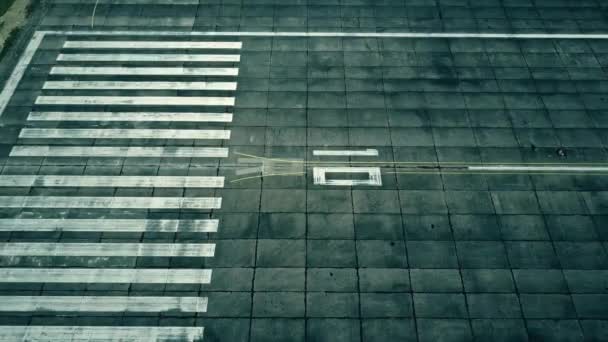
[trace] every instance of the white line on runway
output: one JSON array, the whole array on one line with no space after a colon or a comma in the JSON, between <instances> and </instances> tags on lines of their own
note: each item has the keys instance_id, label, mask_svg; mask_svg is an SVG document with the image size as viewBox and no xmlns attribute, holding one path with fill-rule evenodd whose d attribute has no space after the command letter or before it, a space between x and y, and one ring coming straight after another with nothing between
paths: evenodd
<instances>
[{"instance_id":1,"label":"white line on runway","mask_svg":"<svg viewBox=\"0 0 608 342\"><path fill-rule=\"evenodd\" d=\"M63 48L88 49L241 49L243 43L239 42L220 42L208 41L204 42L198 41L97 41L77 41L69 40L64 43Z\"/></svg>"},{"instance_id":2,"label":"white line on runway","mask_svg":"<svg viewBox=\"0 0 608 342\"><path fill-rule=\"evenodd\" d=\"M130 96L39 96L36 100L36 105L111 105L134 106L234 106L235 101L234 97L162 97Z\"/></svg>"},{"instance_id":3,"label":"white line on runway","mask_svg":"<svg viewBox=\"0 0 608 342\"><path fill-rule=\"evenodd\" d=\"M314 156L378 156L378 151L375 149L367 149L365 150L314 150L313 153Z\"/></svg>"},{"instance_id":4,"label":"white line on runway","mask_svg":"<svg viewBox=\"0 0 608 342\"><path fill-rule=\"evenodd\" d=\"M240 55L212 54L79 54L73 53L75 54L60 54L57 59L59 61L82 62L233 62L231 63L240 62Z\"/></svg>"},{"instance_id":5,"label":"white line on runway","mask_svg":"<svg viewBox=\"0 0 608 342\"><path fill-rule=\"evenodd\" d=\"M12 257L13 256L72 256L95 257L213 257L215 252L215 244L211 243L202 243L198 244L194 243L66 243L16 242L14 243L0 243L0 256Z\"/></svg>"},{"instance_id":6,"label":"white line on runway","mask_svg":"<svg viewBox=\"0 0 608 342\"><path fill-rule=\"evenodd\" d=\"M113 76L117 75L146 76L238 76L238 68L221 68L189 67L87 67L69 67L53 66L49 74L56 75L100 75Z\"/></svg>"},{"instance_id":7,"label":"white line on runway","mask_svg":"<svg viewBox=\"0 0 608 342\"><path fill-rule=\"evenodd\" d=\"M69 196L0 196L0 207L9 208L79 208L118 209L221 209L221 198L215 197L91 197Z\"/></svg>"},{"instance_id":8,"label":"white line on runway","mask_svg":"<svg viewBox=\"0 0 608 342\"><path fill-rule=\"evenodd\" d=\"M200 147L117 147L94 146L14 146L11 151L10 157L43 157L110 157L114 158L129 157L152 157L175 158L224 158L228 157L228 148Z\"/></svg>"},{"instance_id":9,"label":"white line on runway","mask_svg":"<svg viewBox=\"0 0 608 342\"><path fill-rule=\"evenodd\" d=\"M215 219L189 220L158 220L136 219L0 219L0 231L52 231L105 232L176 232L199 233L213 233L218 231L219 220Z\"/></svg>"},{"instance_id":10,"label":"white line on runway","mask_svg":"<svg viewBox=\"0 0 608 342\"><path fill-rule=\"evenodd\" d=\"M230 139L230 130L224 130L168 129L57 129L53 128L49 129L41 128L23 128L19 135L20 138L35 139L190 139L195 140L200 139L221 140Z\"/></svg>"},{"instance_id":11,"label":"white line on runway","mask_svg":"<svg viewBox=\"0 0 608 342\"><path fill-rule=\"evenodd\" d=\"M95 269L83 268L79 269L69 268L0 268L0 283L141 283L164 284L209 284L211 280L212 270L204 269L127 269L123 268L117 269Z\"/></svg>"},{"instance_id":12,"label":"white line on runway","mask_svg":"<svg viewBox=\"0 0 608 342\"><path fill-rule=\"evenodd\" d=\"M54 312L69 312L73 311L84 312L165 312L169 311L176 312L198 312L202 313L207 311L208 297L186 297L132 296L128 297L124 296L0 296L0 311L5 312L27 312L31 311Z\"/></svg>"},{"instance_id":13,"label":"white line on runway","mask_svg":"<svg viewBox=\"0 0 608 342\"><path fill-rule=\"evenodd\" d=\"M21 80L40 44L45 36L45 32L35 32L20 58L12 73L5 84L0 96L0 117L1 117L18 85Z\"/></svg>"},{"instance_id":14,"label":"white line on runway","mask_svg":"<svg viewBox=\"0 0 608 342\"><path fill-rule=\"evenodd\" d=\"M237 82L147 82L110 81L48 81L43 84L43 89L68 90L94 90L98 89L121 90L197 90L201 91L206 90L233 91L237 89Z\"/></svg>"},{"instance_id":15,"label":"white line on runway","mask_svg":"<svg viewBox=\"0 0 608 342\"><path fill-rule=\"evenodd\" d=\"M493 165L489 166L467 166L468 171L494 171L498 172L503 171L538 172L608 172L608 167L592 166L570 166L566 165L562 166L528 166L520 165L522 166L512 165Z\"/></svg>"},{"instance_id":16,"label":"white line on runway","mask_svg":"<svg viewBox=\"0 0 608 342\"><path fill-rule=\"evenodd\" d=\"M49 30L47 31L38 31L46 34L76 36L141 36L148 37L171 36L200 37L214 36L229 37L241 37L245 36L262 37L338 37L355 38L359 37L380 38L439 38L448 39L452 38L473 39L566 39L601 40L608 39L608 34L603 33L595 34L573 33L575 34L563 33L480 33L458 32L388 32L384 33L372 32L313 32L267 31L139 31L135 30L131 31L95 31Z\"/></svg>"},{"instance_id":17,"label":"white line on runway","mask_svg":"<svg viewBox=\"0 0 608 342\"><path fill-rule=\"evenodd\" d=\"M224 186L224 177L214 176L99 176L45 175L0 175L0 187L145 187L168 188L218 188Z\"/></svg>"},{"instance_id":18,"label":"white line on runway","mask_svg":"<svg viewBox=\"0 0 608 342\"><path fill-rule=\"evenodd\" d=\"M169 121L174 122L231 122L233 118L232 113L198 113L194 112L190 113L170 112L31 112L28 117L28 121L112 121L135 122L141 122L145 121L150 122L165 122Z\"/></svg>"},{"instance_id":19,"label":"white line on runway","mask_svg":"<svg viewBox=\"0 0 608 342\"><path fill-rule=\"evenodd\" d=\"M126 341L133 342L147 342L152 341L163 342L176 341L191 342L203 340L204 327L172 327L130 326L31 326L3 326L0 330L0 340L7 341L48 342L54 341L73 342L81 341L92 342Z\"/></svg>"},{"instance_id":20,"label":"white line on runway","mask_svg":"<svg viewBox=\"0 0 608 342\"><path fill-rule=\"evenodd\" d=\"M314 184L318 185L339 186L357 186L361 185L374 186L381 186L382 184L381 170L377 167L313 167L313 176ZM355 179L327 179L327 175L332 173L355 174L360 173L364 173L368 175L368 179L363 180Z\"/></svg>"}]
</instances>

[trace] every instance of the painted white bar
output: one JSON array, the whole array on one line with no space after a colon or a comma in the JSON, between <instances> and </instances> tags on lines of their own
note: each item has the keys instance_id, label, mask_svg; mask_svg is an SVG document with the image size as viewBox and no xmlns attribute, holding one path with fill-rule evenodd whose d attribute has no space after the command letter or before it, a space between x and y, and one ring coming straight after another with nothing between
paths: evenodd
<instances>
[{"instance_id":1,"label":"painted white bar","mask_svg":"<svg viewBox=\"0 0 608 342\"><path fill-rule=\"evenodd\" d=\"M192 129L188 130L182 129L65 129L23 128L18 136L21 138L44 139L223 139L221 140L230 139L230 130L198 130Z\"/></svg>"},{"instance_id":2,"label":"painted white bar","mask_svg":"<svg viewBox=\"0 0 608 342\"><path fill-rule=\"evenodd\" d=\"M0 196L0 207L9 208L80 208L121 209L221 209L221 198L213 197L90 197L68 196Z\"/></svg>"},{"instance_id":3,"label":"painted white bar","mask_svg":"<svg viewBox=\"0 0 608 342\"><path fill-rule=\"evenodd\" d=\"M0 117L1 117L12 96L30 63L41 42L45 35L45 32L35 32L16 65L0 93Z\"/></svg>"},{"instance_id":4,"label":"painted white bar","mask_svg":"<svg viewBox=\"0 0 608 342\"><path fill-rule=\"evenodd\" d=\"M237 82L137 82L115 81L48 81L43 84L43 89L70 90L80 90L84 89L93 90L100 89L123 90L207 90L232 91L237 89Z\"/></svg>"},{"instance_id":5,"label":"painted white bar","mask_svg":"<svg viewBox=\"0 0 608 342\"><path fill-rule=\"evenodd\" d=\"M29 312L34 311L57 312L69 312L73 311L84 312L163 312L168 311L191 312L207 312L208 297L185 297L119 296L1 296L0 312Z\"/></svg>"},{"instance_id":6,"label":"painted white bar","mask_svg":"<svg viewBox=\"0 0 608 342\"><path fill-rule=\"evenodd\" d=\"M157 220L135 219L0 219L0 231L59 231L82 232L176 232L199 233L213 233L218 231L219 220L215 219L189 220Z\"/></svg>"},{"instance_id":7,"label":"painted white bar","mask_svg":"<svg viewBox=\"0 0 608 342\"><path fill-rule=\"evenodd\" d=\"M589 172L608 172L608 167L594 166L528 166L506 165L493 165L491 166L468 166L467 169L471 171L494 171L498 172L505 171L513 171L536 172L582 172L580 173Z\"/></svg>"},{"instance_id":8,"label":"painted white bar","mask_svg":"<svg viewBox=\"0 0 608 342\"><path fill-rule=\"evenodd\" d=\"M240 62L240 55L232 54L78 54L59 54L57 61L82 62Z\"/></svg>"},{"instance_id":9,"label":"painted white bar","mask_svg":"<svg viewBox=\"0 0 608 342\"><path fill-rule=\"evenodd\" d=\"M136 106L234 106L235 101L234 97L157 97L135 96L39 96L36 100L36 105L113 105Z\"/></svg>"},{"instance_id":10,"label":"painted white bar","mask_svg":"<svg viewBox=\"0 0 608 342\"><path fill-rule=\"evenodd\" d=\"M155 122L232 122L233 114L229 113L191 113L169 112L31 112L28 117L28 121L111 121L134 122L140 122L144 121Z\"/></svg>"},{"instance_id":11,"label":"painted white bar","mask_svg":"<svg viewBox=\"0 0 608 342\"><path fill-rule=\"evenodd\" d=\"M10 157L31 157L36 156L43 157L111 157L115 158L120 157L153 157L176 158L224 158L228 157L228 148L199 147L122 147L88 146L14 146L10 153Z\"/></svg>"},{"instance_id":12,"label":"painted white bar","mask_svg":"<svg viewBox=\"0 0 608 342\"><path fill-rule=\"evenodd\" d=\"M15 243L0 243L0 256L78 256L101 257L213 257L215 252L215 244L209 243L196 244L192 243L42 243L34 242L32 243L19 242Z\"/></svg>"},{"instance_id":13,"label":"painted white bar","mask_svg":"<svg viewBox=\"0 0 608 342\"><path fill-rule=\"evenodd\" d=\"M212 271L207 269L126 269L122 268L118 269L64 268L2 268L0 271L0 283L116 283L148 283L163 284L168 283L173 284L177 283L184 284L209 284L211 280Z\"/></svg>"},{"instance_id":14,"label":"painted white bar","mask_svg":"<svg viewBox=\"0 0 608 342\"><path fill-rule=\"evenodd\" d=\"M241 49L242 45L242 42L218 42L210 41L206 42L196 41L77 41L69 40L64 43L63 48L88 49Z\"/></svg>"},{"instance_id":15,"label":"painted white bar","mask_svg":"<svg viewBox=\"0 0 608 342\"><path fill-rule=\"evenodd\" d=\"M567 39L599 40L608 39L608 34L603 33L597 34L571 33L480 33L458 32L393 32L389 33L367 32L300 32L278 31L275 32L265 31L151 31L72 31L72 30L60 31L49 30L47 31L38 31L47 34L78 36L149 36L153 37L164 36L211 37L217 36L224 37L246 37L250 36L257 37L351 37L392 38L436 38L447 39L451 38L476 39Z\"/></svg>"},{"instance_id":16,"label":"painted white bar","mask_svg":"<svg viewBox=\"0 0 608 342\"><path fill-rule=\"evenodd\" d=\"M313 150L313 155L316 156L378 156L378 151L375 149L366 149L364 150Z\"/></svg>"},{"instance_id":17,"label":"painted white bar","mask_svg":"<svg viewBox=\"0 0 608 342\"><path fill-rule=\"evenodd\" d=\"M214 176L87 176L55 175L0 175L0 187L146 187L169 188L219 188L224 186L224 177Z\"/></svg>"},{"instance_id":18,"label":"painted white bar","mask_svg":"<svg viewBox=\"0 0 608 342\"><path fill-rule=\"evenodd\" d=\"M123 75L146 76L238 76L238 68L226 68L170 67L82 67L70 67L56 66L51 69L50 74L55 75Z\"/></svg>"},{"instance_id":19,"label":"painted white bar","mask_svg":"<svg viewBox=\"0 0 608 342\"><path fill-rule=\"evenodd\" d=\"M380 168L374 167L313 167L313 174L314 184L320 185L339 186L355 186L359 185L376 186L381 186L382 184L381 173ZM328 180L326 174L328 173L366 173L370 177L366 180L356 180L348 179L342 180L338 179Z\"/></svg>"},{"instance_id":20,"label":"painted white bar","mask_svg":"<svg viewBox=\"0 0 608 342\"><path fill-rule=\"evenodd\" d=\"M203 340L204 327L186 327L114 326L3 326L0 330L0 340L5 341L17 341L40 342L58 341L103 342L116 341L145 342L154 341L161 342L178 341L191 342Z\"/></svg>"}]
</instances>

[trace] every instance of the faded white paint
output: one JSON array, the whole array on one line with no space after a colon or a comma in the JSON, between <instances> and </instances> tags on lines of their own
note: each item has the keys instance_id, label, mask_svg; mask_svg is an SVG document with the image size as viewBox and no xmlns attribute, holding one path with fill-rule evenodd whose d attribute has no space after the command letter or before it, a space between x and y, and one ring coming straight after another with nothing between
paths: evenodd
<instances>
[{"instance_id":1,"label":"faded white paint","mask_svg":"<svg viewBox=\"0 0 608 342\"><path fill-rule=\"evenodd\" d=\"M212 270L202 269L129 269L123 268L115 269L67 268L0 268L0 283L91 283L95 284L100 283L139 283L162 284L209 284L211 280Z\"/></svg>"},{"instance_id":2,"label":"faded white paint","mask_svg":"<svg viewBox=\"0 0 608 342\"><path fill-rule=\"evenodd\" d=\"M221 198L215 197L91 197L69 196L0 196L0 207L11 208L93 208L106 209L110 208L121 209L219 209L221 206Z\"/></svg>"},{"instance_id":3,"label":"faded white paint","mask_svg":"<svg viewBox=\"0 0 608 342\"><path fill-rule=\"evenodd\" d=\"M228 148L200 147L134 147L130 146L116 147L94 146L14 146L10 153L11 157L108 157L116 158L123 157L154 157L177 158L224 158L228 157Z\"/></svg>"},{"instance_id":4,"label":"faded white paint","mask_svg":"<svg viewBox=\"0 0 608 342\"><path fill-rule=\"evenodd\" d=\"M29 242L11 242L7 243L0 243L0 256L14 257L21 256L77 256L100 257L213 257L215 250L215 244L211 243L203 243L199 244L195 243L57 243Z\"/></svg>"},{"instance_id":5,"label":"faded white paint","mask_svg":"<svg viewBox=\"0 0 608 342\"><path fill-rule=\"evenodd\" d=\"M212 233L217 232L218 228L219 220L215 219L189 220L158 220L136 219L0 219L0 231L50 231L95 232L176 232L199 233Z\"/></svg>"},{"instance_id":6,"label":"faded white paint","mask_svg":"<svg viewBox=\"0 0 608 342\"><path fill-rule=\"evenodd\" d=\"M203 313L207 311L208 297L181 297L115 296L2 296L2 305L0 305L0 311L5 312L128 312L152 312L156 313L161 312L194 312Z\"/></svg>"},{"instance_id":7,"label":"faded white paint","mask_svg":"<svg viewBox=\"0 0 608 342\"><path fill-rule=\"evenodd\" d=\"M171 112L31 112L28 117L28 121L111 121L134 122L227 122L231 122L233 117L232 113L197 113L193 112L189 113Z\"/></svg>"},{"instance_id":8,"label":"faded white paint","mask_svg":"<svg viewBox=\"0 0 608 342\"><path fill-rule=\"evenodd\" d=\"M163 342L176 341L191 342L203 340L204 327L163 327L141 326L38 326L34 325L26 326L7 326L0 328L0 340L5 341L50 342L50 341L63 342L74 342L78 341L83 342L106 342L113 341L146 342L152 341Z\"/></svg>"},{"instance_id":9,"label":"faded white paint","mask_svg":"<svg viewBox=\"0 0 608 342\"><path fill-rule=\"evenodd\" d=\"M178 129L86 129L24 128L19 135L20 138L40 139L194 139L211 139L213 140L218 139L222 140L226 139L230 139L230 130Z\"/></svg>"},{"instance_id":10,"label":"faded white paint","mask_svg":"<svg viewBox=\"0 0 608 342\"><path fill-rule=\"evenodd\" d=\"M215 188L224 186L224 177L214 176L111 176L73 176L69 175L65 176L61 175L0 175L0 187L147 187L170 188Z\"/></svg>"}]
</instances>

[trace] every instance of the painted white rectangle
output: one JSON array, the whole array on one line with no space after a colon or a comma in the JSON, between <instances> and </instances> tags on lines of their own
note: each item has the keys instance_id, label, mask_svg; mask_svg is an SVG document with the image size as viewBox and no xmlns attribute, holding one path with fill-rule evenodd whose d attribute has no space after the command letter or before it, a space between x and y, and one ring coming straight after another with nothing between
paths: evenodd
<instances>
[{"instance_id":1,"label":"painted white rectangle","mask_svg":"<svg viewBox=\"0 0 608 342\"><path fill-rule=\"evenodd\" d=\"M157 220L135 219L0 219L0 231L31 231L36 232L49 231L84 232L174 232L197 233L213 233L218 231L219 220L215 219L189 220Z\"/></svg>"},{"instance_id":2,"label":"painted white rectangle","mask_svg":"<svg viewBox=\"0 0 608 342\"><path fill-rule=\"evenodd\" d=\"M355 186L359 185L374 186L382 186L381 172L380 168L374 167L313 167L313 174L314 184L320 185L341 186ZM367 173L369 178L366 180L355 180L349 179L341 180L339 179L327 180L327 173L346 173L350 174L355 173Z\"/></svg>"},{"instance_id":3,"label":"painted white rectangle","mask_svg":"<svg viewBox=\"0 0 608 342\"><path fill-rule=\"evenodd\" d=\"M202 139L218 139L223 140L230 139L230 130L195 130L173 129L67 129L23 128L19 135L20 138L43 139Z\"/></svg>"},{"instance_id":4,"label":"painted white rectangle","mask_svg":"<svg viewBox=\"0 0 608 342\"><path fill-rule=\"evenodd\" d=\"M64 43L63 48L88 49L241 49L243 43L239 42L221 42L209 41L205 42L201 41L83 41L69 40Z\"/></svg>"},{"instance_id":5,"label":"painted white rectangle","mask_svg":"<svg viewBox=\"0 0 608 342\"><path fill-rule=\"evenodd\" d=\"M204 327L167 327L135 326L29 326L3 326L0 330L0 340L7 341L48 342L52 341L59 342L74 342L78 341L83 342L105 342L114 341L147 342L152 341L163 342L176 341L191 342L203 340Z\"/></svg>"},{"instance_id":6,"label":"painted white rectangle","mask_svg":"<svg viewBox=\"0 0 608 342\"><path fill-rule=\"evenodd\" d=\"M203 313L207 311L208 297L177 297L113 296L2 296L2 305L0 305L0 311L5 312L31 312L35 311L52 312L142 312L165 312L169 311L178 312L196 312Z\"/></svg>"},{"instance_id":7,"label":"painted white rectangle","mask_svg":"<svg viewBox=\"0 0 608 342\"><path fill-rule=\"evenodd\" d=\"M169 188L216 188L224 186L224 177L216 176L108 176L97 176L43 175L0 175L0 187L146 187Z\"/></svg>"},{"instance_id":8,"label":"painted white rectangle","mask_svg":"<svg viewBox=\"0 0 608 342\"><path fill-rule=\"evenodd\" d=\"M234 106L235 101L234 97L195 97L191 96L185 97L161 97L139 96L39 96L36 100L36 105L112 105L135 106Z\"/></svg>"},{"instance_id":9,"label":"painted white rectangle","mask_svg":"<svg viewBox=\"0 0 608 342\"><path fill-rule=\"evenodd\" d=\"M237 89L237 82L159 82L155 81L151 82L106 81L48 81L43 84L43 89L64 90L94 90L98 89L121 90L195 90L204 91L208 90L229 91L233 91Z\"/></svg>"},{"instance_id":10,"label":"painted white rectangle","mask_svg":"<svg viewBox=\"0 0 608 342\"><path fill-rule=\"evenodd\" d=\"M378 156L378 151L375 149L366 149L364 150L313 150L313 155L316 156Z\"/></svg>"},{"instance_id":11,"label":"painted white rectangle","mask_svg":"<svg viewBox=\"0 0 608 342\"><path fill-rule=\"evenodd\" d=\"M221 198L213 197L90 197L68 196L0 196L0 207L9 208L75 208L124 209L221 209Z\"/></svg>"},{"instance_id":12,"label":"painted white rectangle","mask_svg":"<svg viewBox=\"0 0 608 342\"><path fill-rule=\"evenodd\" d=\"M580 173L589 172L608 172L608 167L594 166L566 166L568 165L560 166L535 166L501 165L491 165L489 166L468 166L467 169L471 171L492 171L499 172L503 171L536 172L582 172Z\"/></svg>"},{"instance_id":13,"label":"painted white rectangle","mask_svg":"<svg viewBox=\"0 0 608 342\"><path fill-rule=\"evenodd\" d=\"M229 113L191 113L169 112L31 112L28 117L28 121L110 121L133 122L232 122L233 114Z\"/></svg>"},{"instance_id":14,"label":"painted white rectangle","mask_svg":"<svg viewBox=\"0 0 608 342\"><path fill-rule=\"evenodd\" d=\"M81 268L79 269L74 268L0 268L0 283L127 283L180 284L209 284L211 280L212 271L205 269L100 269Z\"/></svg>"},{"instance_id":15,"label":"painted white rectangle","mask_svg":"<svg viewBox=\"0 0 608 342\"><path fill-rule=\"evenodd\" d=\"M62 243L16 242L14 243L0 243L0 256L62 256L111 257L213 257L215 250L215 244L211 243L203 243L199 244L193 243Z\"/></svg>"},{"instance_id":16,"label":"painted white rectangle","mask_svg":"<svg viewBox=\"0 0 608 342\"><path fill-rule=\"evenodd\" d=\"M122 75L145 76L238 76L238 68L221 68L189 67L88 67L70 67L56 66L51 69L50 74L55 75Z\"/></svg>"},{"instance_id":17,"label":"painted white rectangle","mask_svg":"<svg viewBox=\"0 0 608 342\"><path fill-rule=\"evenodd\" d=\"M153 157L176 158L224 158L228 157L228 148L198 147L132 147L78 146L14 146L10 153L11 157L97 157Z\"/></svg>"},{"instance_id":18,"label":"painted white rectangle","mask_svg":"<svg viewBox=\"0 0 608 342\"><path fill-rule=\"evenodd\" d=\"M59 54L57 61L80 62L234 62L240 62L240 55L234 54L140 54L75 54Z\"/></svg>"}]
</instances>

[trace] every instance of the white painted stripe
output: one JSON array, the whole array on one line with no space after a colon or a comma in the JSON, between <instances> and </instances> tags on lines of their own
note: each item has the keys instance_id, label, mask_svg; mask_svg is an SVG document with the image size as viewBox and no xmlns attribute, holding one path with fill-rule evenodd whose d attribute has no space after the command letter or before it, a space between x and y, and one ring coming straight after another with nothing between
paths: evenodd
<instances>
[{"instance_id":1,"label":"white painted stripe","mask_svg":"<svg viewBox=\"0 0 608 342\"><path fill-rule=\"evenodd\" d=\"M225 139L230 139L230 130L204 130L160 129L65 129L23 128L19 135L20 138L41 139L132 139Z\"/></svg>"},{"instance_id":2,"label":"white painted stripe","mask_svg":"<svg viewBox=\"0 0 608 342\"><path fill-rule=\"evenodd\" d=\"M89 49L241 49L243 43L239 42L218 42L210 41L206 42L196 41L77 41L67 40L62 47L66 48Z\"/></svg>"},{"instance_id":3,"label":"white painted stripe","mask_svg":"<svg viewBox=\"0 0 608 342\"><path fill-rule=\"evenodd\" d=\"M31 243L20 242L16 243L0 243L0 256L78 256L101 257L213 257L215 250L215 244L209 243L196 244L178 243L41 243L35 242Z\"/></svg>"},{"instance_id":4,"label":"white painted stripe","mask_svg":"<svg viewBox=\"0 0 608 342\"><path fill-rule=\"evenodd\" d=\"M233 97L156 97L134 96L39 96L36 100L36 105L113 105L136 106L234 106L235 101Z\"/></svg>"},{"instance_id":5,"label":"white painted stripe","mask_svg":"<svg viewBox=\"0 0 608 342\"><path fill-rule=\"evenodd\" d=\"M146 187L169 188L218 188L224 186L224 177L208 176L209 177L201 176L96 176L46 175L0 175L0 187Z\"/></svg>"},{"instance_id":6,"label":"white painted stripe","mask_svg":"<svg viewBox=\"0 0 608 342\"><path fill-rule=\"evenodd\" d=\"M28 121L111 121L138 122L147 121L152 122L156 121L161 122L231 122L233 118L233 114L227 113L191 113L169 112L31 112L28 117Z\"/></svg>"},{"instance_id":7,"label":"white painted stripe","mask_svg":"<svg viewBox=\"0 0 608 342\"><path fill-rule=\"evenodd\" d=\"M215 219L189 220L157 220L135 219L0 219L0 231L62 231L93 232L176 232L199 233L213 233L218 231L219 220Z\"/></svg>"},{"instance_id":8,"label":"white painted stripe","mask_svg":"<svg viewBox=\"0 0 608 342\"><path fill-rule=\"evenodd\" d=\"M88 89L101 89L124 90L207 90L232 91L237 89L237 82L134 82L112 81L48 81L43 84L43 89L73 90Z\"/></svg>"},{"instance_id":9,"label":"white painted stripe","mask_svg":"<svg viewBox=\"0 0 608 342\"><path fill-rule=\"evenodd\" d=\"M240 55L224 54L140 54L60 54L57 59L59 61L82 62L240 62Z\"/></svg>"},{"instance_id":10,"label":"white painted stripe","mask_svg":"<svg viewBox=\"0 0 608 342\"><path fill-rule=\"evenodd\" d=\"M219 209L221 206L221 198L213 197L94 197L62 196L0 196L0 207L11 208L93 208L108 209L112 208L119 209Z\"/></svg>"},{"instance_id":11,"label":"white painted stripe","mask_svg":"<svg viewBox=\"0 0 608 342\"><path fill-rule=\"evenodd\" d=\"M339 186L355 186L359 185L376 186L382 186L382 181L380 168L374 167L313 167L313 176L314 184L320 185ZM358 173L366 173L370 177L366 180L347 179L343 180L337 179L328 180L326 174L329 173L345 173L349 174Z\"/></svg>"},{"instance_id":12,"label":"white painted stripe","mask_svg":"<svg viewBox=\"0 0 608 342\"><path fill-rule=\"evenodd\" d=\"M313 153L314 156L378 156L378 151L375 149L367 149L365 150L314 150Z\"/></svg>"},{"instance_id":13,"label":"white painted stripe","mask_svg":"<svg viewBox=\"0 0 608 342\"><path fill-rule=\"evenodd\" d=\"M2 116L9 102L31 61L41 42L45 35L45 32L35 32L9 77L5 84L3 89L0 93L0 117Z\"/></svg>"},{"instance_id":14,"label":"white painted stripe","mask_svg":"<svg viewBox=\"0 0 608 342\"><path fill-rule=\"evenodd\" d=\"M608 34L603 33L597 34L571 33L491 33L445 32L392 32L388 33L368 32L300 32L278 31L275 32L267 31L159 31L72 31L72 30L60 31L49 30L47 31L38 31L48 34L75 36L143 36L156 37L163 36L208 37L206 36L237 37L249 36L260 37L355 37L388 38L440 38L444 39L455 38L486 39L580 39L587 40L608 39Z\"/></svg>"},{"instance_id":15,"label":"white painted stripe","mask_svg":"<svg viewBox=\"0 0 608 342\"><path fill-rule=\"evenodd\" d=\"M56 66L51 69L50 74L57 75L124 75L147 76L238 76L238 68L208 68L186 67L68 67Z\"/></svg>"},{"instance_id":16,"label":"white painted stripe","mask_svg":"<svg viewBox=\"0 0 608 342\"><path fill-rule=\"evenodd\" d=\"M185 158L224 158L228 157L228 148L199 147L122 147L88 146L14 146L10 153L10 157L31 157L35 156L58 157L146 157Z\"/></svg>"},{"instance_id":17,"label":"white painted stripe","mask_svg":"<svg viewBox=\"0 0 608 342\"><path fill-rule=\"evenodd\" d=\"M498 172L503 171L516 171L539 172L608 172L608 167L592 166L527 166L505 165L496 165L492 166L468 166L467 169L471 171L494 171Z\"/></svg>"},{"instance_id":18,"label":"white painted stripe","mask_svg":"<svg viewBox=\"0 0 608 342\"><path fill-rule=\"evenodd\" d=\"M157 297L132 296L128 297L124 296L0 296L0 311L5 312L27 312L34 311L57 312L63 311L68 312L72 311L87 312L165 312L169 311L180 312L207 312L208 297Z\"/></svg>"},{"instance_id":19,"label":"white painted stripe","mask_svg":"<svg viewBox=\"0 0 608 342\"><path fill-rule=\"evenodd\" d=\"M204 327L155 327L147 326L143 327L127 326L2 326L0 330L0 340L7 341L48 342L52 341L61 342L74 342L78 341L83 342L105 342L116 341L145 342L154 341L161 342L178 341L191 342L203 340Z\"/></svg>"},{"instance_id":20,"label":"white painted stripe","mask_svg":"<svg viewBox=\"0 0 608 342\"><path fill-rule=\"evenodd\" d=\"M0 283L102 283L148 283L163 284L167 283L172 284L178 283L183 284L209 284L211 280L212 271L205 269L95 269L52 268L0 268Z\"/></svg>"}]
</instances>

